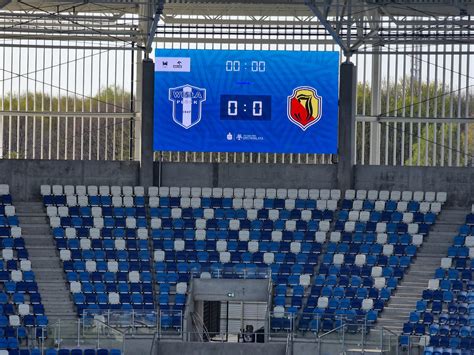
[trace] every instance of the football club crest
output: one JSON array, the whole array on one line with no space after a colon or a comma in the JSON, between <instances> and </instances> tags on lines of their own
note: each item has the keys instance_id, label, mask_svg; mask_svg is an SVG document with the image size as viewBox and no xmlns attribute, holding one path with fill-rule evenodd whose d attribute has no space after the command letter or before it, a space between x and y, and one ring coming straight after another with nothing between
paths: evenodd
<instances>
[{"instance_id":1,"label":"football club crest","mask_svg":"<svg viewBox=\"0 0 474 355\"><path fill-rule=\"evenodd\" d=\"M298 126L304 131L312 125L320 120L322 112L322 98L317 95L316 89L309 87L299 87L294 89L292 95L288 96L287 105L287 112L289 120Z\"/></svg>"},{"instance_id":2,"label":"football club crest","mask_svg":"<svg viewBox=\"0 0 474 355\"><path fill-rule=\"evenodd\" d=\"M174 122L186 129L188 129L200 122L202 113L202 104L206 99L206 89L200 88L188 84L169 89L169 99L173 104L172 116Z\"/></svg>"}]
</instances>

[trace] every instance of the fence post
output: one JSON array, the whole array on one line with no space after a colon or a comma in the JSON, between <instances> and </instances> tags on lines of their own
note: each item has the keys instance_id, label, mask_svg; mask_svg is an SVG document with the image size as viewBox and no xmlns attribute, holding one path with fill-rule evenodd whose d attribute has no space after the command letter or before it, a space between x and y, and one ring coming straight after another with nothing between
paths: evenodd
<instances>
[{"instance_id":1,"label":"fence post","mask_svg":"<svg viewBox=\"0 0 474 355\"><path fill-rule=\"evenodd\" d=\"M381 54L372 54L372 67L371 90L371 116L377 116L381 114L381 93L382 89L381 84ZM371 122L370 125L370 160L369 158L370 165L380 165L381 145L381 124L378 122ZM375 47L374 49L381 48L379 47Z\"/></svg>"},{"instance_id":2,"label":"fence post","mask_svg":"<svg viewBox=\"0 0 474 355\"><path fill-rule=\"evenodd\" d=\"M139 175L140 179L140 185L147 187L153 185L153 147L154 125L154 62L150 59L144 59L142 63L141 102L140 120L141 128L140 157L140 171Z\"/></svg>"},{"instance_id":3,"label":"fence post","mask_svg":"<svg viewBox=\"0 0 474 355\"><path fill-rule=\"evenodd\" d=\"M344 190L353 188L354 184L354 160L355 138L355 124L356 102L356 91L357 73L355 65L350 62L341 63L340 71L339 106L338 161L337 172L337 180L339 189Z\"/></svg>"},{"instance_id":4,"label":"fence post","mask_svg":"<svg viewBox=\"0 0 474 355\"><path fill-rule=\"evenodd\" d=\"M77 321L77 347L81 346L80 345L80 321L81 323L80 317Z\"/></svg>"}]
</instances>

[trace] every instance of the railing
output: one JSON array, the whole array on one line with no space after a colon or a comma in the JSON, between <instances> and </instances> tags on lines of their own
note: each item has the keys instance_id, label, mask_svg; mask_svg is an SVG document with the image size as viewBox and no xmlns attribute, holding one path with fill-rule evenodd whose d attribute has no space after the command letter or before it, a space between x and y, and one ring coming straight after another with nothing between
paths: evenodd
<instances>
[{"instance_id":1,"label":"railing","mask_svg":"<svg viewBox=\"0 0 474 355\"><path fill-rule=\"evenodd\" d=\"M466 117L453 118L391 117L359 116L356 122L356 137L355 160L358 165L389 165L412 166L452 166L457 167L474 166L474 121Z\"/></svg>"},{"instance_id":2,"label":"railing","mask_svg":"<svg viewBox=\"0 0 474 355\"><path fill-rule=\"evenodd\" d=\"M323 317L318 315L308 314L315 322L312 329L309 327L305 330L300 330L297 326L305 314L299 314L298 318L292 313L277 314L269 312L269 316L270 321L267 325L268 340L273 341L286 341L291 338L292 343L302 342L317 343L318 354L334 351L334 346L341 346L340 353L344 353L353 348L352 350L361 352L369 350L388 351L394 351L398 355L399 347L398 348L399 335L388 329L377 325L376 323L368 321L365 317L359 317L335 316L334 321L330 327L323 326Z\"/></svg>"},{"instance_id":3,"label":"railing","mask_svg":"<svg viewBox=\"0 0 474 355\"><path fill-rule=\"evenodd\" d=\"M160 316L157 311L153 310L109 310L85 309L80 320L81 333L83 334L90 329L96 328L103 323L110 327L117 329L127 329L127 332L133 334L151 334L157 331L160 324Z\"/></svg>"},{"instance_id":4,"label":"railing","mask_svg":"<svg viewBox=\"0 0 474 355\"><path fill-rule=\"evenodd\" d=\"M86 320L82 319L67 322L59 320L49 326L40 335L35 328L33 332L40 337L30 337L28 345L42 349L54 347L59 348L89 347L96 348L120 348L124 353L127 336L133 337L138 334L146 334L153 337L151 349L156 348L156 343L163 337L183 341L195 341L199 338L201 342L242 342L246 343L277 342L285 344L285 354L292 354L294 344L299 343L315 344L318 354L322 354L337 350L341 353L352 351L364 352L377 351L398 355L402 350L404 354L411 355L418 354L420 349L428 345L427 336L401 336L388 329L366 321L362 319L356 322L347 320L343 317L337 317L338 323L331 329L324 329L319 327L315 330L302 331L297 329L298 321L293 314L285 313L280 319L287 320L288 327L279 331L272 329L270 320L264 328L250 333L241 329L240 333L222 331L211 334L203 327L202 319L193 316L195 322L198 326L188 331L183 328L183 315L178 315L181 319L181 329L169 333L165 334L166 329L161 329L163 313L167 311L152 312L161 315L153 328L149 323L140 325L149 332L141 332L137 329L139 322L114 326L106 322L113 319L112 314L116 311L110 311L110 318L101 315L90 318L90 313ZM274 314L269 312L268 320L274 318Z\"/></svg>"},{"instance_id":5,"label":"railing","mask_svg":"<svg viewBox=\"0 0 474 355\"><path fill-rule=\"evenodd\" d=\"M292 340L291 333L288 333L286 343L285 351L285 355L291 355L292 351Z\"/></svg>"}]
</instances>

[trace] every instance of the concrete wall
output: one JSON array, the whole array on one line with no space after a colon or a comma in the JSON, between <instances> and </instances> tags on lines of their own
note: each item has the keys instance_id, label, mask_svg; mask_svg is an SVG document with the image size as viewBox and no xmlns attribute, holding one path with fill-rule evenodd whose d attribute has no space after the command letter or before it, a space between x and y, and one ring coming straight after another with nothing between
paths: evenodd
<instances>
[{"instance_id":1,"label":"concrete wall","mask_svg":"<svg viewBox=\"0 0 474 355\"><path fill-rule=\"evenodd\" d=\"M250 343L211 343L189 342L172 342L160 341L157 347L158 351L154 354L167 355L185 354L188 355L246 355L250 354L273 355L285 355L285 343L262 343L256 344Z\"/></svg>"},{"instance_id":2,"label":"concrete wall","mask_svg":"<svg viewBox=\"0 0 474 355\"><path fill-rule=\"evenodd\" d=\"M448 192L448 205L466 206L472 204L474 193L474 168L436 167L410 167L388 166L356 166L355 173L355 187L359 189L415 190L428 191L444 191Z\"/></svg>"},{"instance_id":3,"label":"concrete wall","mask_svg":"<svg viewBox=\"0 0 474 355\"><path fill-rule=\"evenodd\" d=\"M246 280L226 279L193 279L192 294L193 300L214 301L242 301L263 302L267 302L268 298L268 281L264 279L250 279ZM233 294L233 297L229 297L228 294Z\"/></svg>"},{"instance_id":4,"label":"concrete wall","mask_svg":"<svg viewBox=\"0 0 474 355\"><path fill-rule=\"evenodd\" d=\"M10 185L11 192L16 201L27 200L38 200L40 197L40 185L44 184L101 185L134 185L138 184L139 163L135 162L89 161L58 161L36 160L0 160L0 183L5 183Z\"/></svg>"},{"instance_id":5,"label":"concrete wall","mask_svg":"<svg viewBox=\"0 0 474 355\"><path fill-rule=\"evenodd\" d=\"M225 164L197 163L163 163L162 168L162 177L161 181L163 186L195 186L234 187L275 187L298 188L337 188L336 165L313 165L257 164ZM448 205L467 206L473 202L474 186L474 168L375 166L355 166L355 188L362 189L388 189L434 191L448 191ZM158 183L158 163L155 163L155 183Z\"/></svg>"},{"instance_id":6,"label":"concrete wall","mask_svg":"<svg viewBox=\"0 0 474 355\"><path fill-rule=\"evenodd\" d=\"M213 343L191 342L177 342L161 340L156 347L158 351L153 354L168 355L182 354L191 355L246 355L250 354L269 355L285 355L286 343L283 338L278 342L270 342L257 344L249 343ZM324 355L344 354L344 347L336 341L330 341L324 342L320 345L315 341L313 342L294 342L292 354L297 355L311 355L315 354ZM352 345L346 344L346 354L361 354L361 351L353 352L347 351L348 348L361 348L356 344ZM390 352L384 352L389 355L396 355L395 351ZM377 353L377 351L371 351Z\"/></svg>"},{"instance_id":7,"label":"concrete wall","mask_svg":"<svg viewBox=\"0 0 474 355\"><path fill-rule=\"evenodd\" d=\"M303 188L307 187L316 188L335 188L337 184L336 179L336 165L308 165L296 164L292 165L282 164L245 164L189 163L163 163L161 181L163 186L203 186L226 187L270 187L293 188ZM155 162L155 183L158 183L159 170L159 164Z\"/></svg>"},{"instance_id":8,"label":"concrete wall","mask_svg":"<svg viewBox=\"0 0 474 355\"><path fill-rule=\"evenodd\" d=\"M235 164L199 163L162 163L161 181L163 186L198 186L317 188L337 188L336 165ZM139 162L89 161L6 160L5 160L0 160L0 183L10 184L15 200L39 200L39 185L44 184L56 184L135 185L139 183ZM448 191L448 205L466 206L473 202L474 188L474 168L430 167L368 166L355 166L355 188L382 189ZM154 163L154 184L158 186L159 180L160 163Z\"/></svg>"}]
</instances>

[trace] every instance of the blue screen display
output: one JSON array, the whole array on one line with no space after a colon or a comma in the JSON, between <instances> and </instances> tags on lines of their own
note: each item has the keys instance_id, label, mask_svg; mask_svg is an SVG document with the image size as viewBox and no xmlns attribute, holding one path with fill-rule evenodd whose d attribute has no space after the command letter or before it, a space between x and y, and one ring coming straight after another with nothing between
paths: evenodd
<instances>
[{"instance_id":1,"label":"blue screen display","mask_svg":"<svg viewBox=\"0 0 474 355\"><path fill-rule=\"evenodd\" d=\"M157 49L155 55L155 80L154 149L175 151L232 152L313 153L337 153L338 109L338 82L339 52L255 51L227 50L183 50Z\"/></svg>"}]
</instances>

